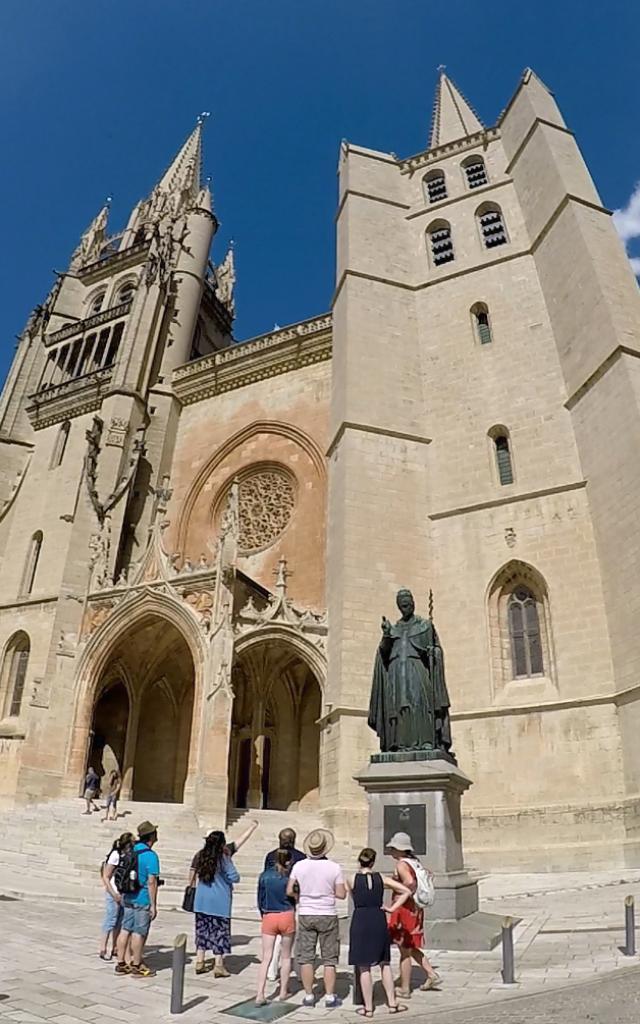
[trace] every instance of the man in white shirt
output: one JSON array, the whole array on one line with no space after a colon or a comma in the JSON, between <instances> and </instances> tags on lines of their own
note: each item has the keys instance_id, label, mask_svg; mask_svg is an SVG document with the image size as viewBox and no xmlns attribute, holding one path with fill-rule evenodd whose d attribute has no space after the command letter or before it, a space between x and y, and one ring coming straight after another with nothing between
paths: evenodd
<instances>
[{"instance_id":1,"label":"man in white shirt","mask_svg":"<svg viewBox=\"0 0 640 1024\"><path fill-rule=\"evenodd\" d=\"M341 866L326 857L335 842L332 835L327 829L316 829L305 838L303 848L307 859L294 864L288 881L287 894L298 900L298 934L297 959L305 992L303 1006L313 1006L315 1002L313 991L315 954L318 943L324 968L325 1007L336 1008L340 1004L335 994L336 973L340 952L339 922L337 912L336 899L345 900L347 893Z\"/></svg>"}]
</instances>

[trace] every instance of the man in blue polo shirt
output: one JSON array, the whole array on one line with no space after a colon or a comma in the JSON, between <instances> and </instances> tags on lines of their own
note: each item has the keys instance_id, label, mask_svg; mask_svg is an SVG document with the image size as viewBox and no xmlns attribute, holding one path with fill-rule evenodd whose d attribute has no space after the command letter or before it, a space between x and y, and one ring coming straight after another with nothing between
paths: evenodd
<instances>
[{"instance_id":1,"label":"man in blue polo shirt","mask_svg":"<svg viewBox=\"0 0 640 1024\"><path fill-rule=\"evenodd\" d=\"M157 896L160 867L158 855L151 849L157 841L157 826L145 820L138 827L139 842L135 844L134 850L138 855L138 879L140 887L136 894L124 894L122 898L124 909L121 931L118 940L118 962L115 969L115 974L130 974L137 977L152 977L156 973L143 962L143 953L151 922L157 917ZM126 963L127 947L131 955L131 964Z\"/></svg>"}]
</instances>

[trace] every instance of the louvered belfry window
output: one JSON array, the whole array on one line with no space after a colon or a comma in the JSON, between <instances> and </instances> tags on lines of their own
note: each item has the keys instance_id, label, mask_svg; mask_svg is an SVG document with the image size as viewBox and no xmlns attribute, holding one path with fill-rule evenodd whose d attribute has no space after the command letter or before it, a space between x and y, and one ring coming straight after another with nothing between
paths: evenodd
<instances>
[{"instance_id":1,"label":"louvered belfry window","mask_svg":"<svg viewBox=\"0 0 640 1024\"><path fill-rule=\"evenodd\" d=\"M464 167L467 183L469 189L475 189L488 183L488 179L485 165L482 159L479 157L466 163Z\"/></svg>"},{"instance_id":2,"label":"louvered belfry window","mask_svg":"<svg viewBox=\"0 0 640 1024\"><path fill-rule=\"evenodd\" d=\"M501 485L507 485L513 483L513 471L509 440L505 435L495 437L494 442L499 480Z\"/></svg>"},{"instance_id":3,"label":"louvered belfry window","mask_svg":"<svg viewBox=\"0 0 640 1024\"><path fill-rule=\"evenodd\" d=\"M447 188L444 174L441 170L429 176L425 181L426 191L426 196L430 204L434 204L447 198Z\"/></svg>"},{"instance_id":4,"label":"louvered belfry window","mask_svg":"<svg viewBox=\"0 0 640 1024\"><path fill-rule=\"evenodd\" d=\"M512 668L514 679L544 674L544 669L540 625L537 601L532 593L526 586L517 586L509 598L508 605L508 621L512 660Z\"/></svg>"},{"instance_id":5,"label":"louvered belfry window","mask_svg":"<svg viewBox=\"0 0 640 1024\"><path fill-rule=\"evenodd\" d=\"M443 221L442 223L430 229L428 233L433 264L437 267L453 261L455 257L454 252L450 225Z\"/></svg>"},{"instance_id":6,"label":"louvered belfry window","mask_svg":"<svg viewBox=\"0 0 640 1024\"><path fill-rule=\"evenodd\" d=\"M491 209L479 215L479 220L481 232L485 248L489 249L508 243L507 235L501 211L498 209Z\"/></svg>"}]
</instances>

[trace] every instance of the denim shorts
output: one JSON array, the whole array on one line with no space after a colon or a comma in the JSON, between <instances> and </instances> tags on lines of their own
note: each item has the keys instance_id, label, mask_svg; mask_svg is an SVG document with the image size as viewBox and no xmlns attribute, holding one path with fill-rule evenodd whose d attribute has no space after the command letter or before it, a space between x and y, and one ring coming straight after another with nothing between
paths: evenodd
<instances>
[{"instance_id":1,"label":"denim shorts","mask_svg":"<svg viewBox=\"0 0 640 1024\"><path fill-rule=\"evenodd\" d=\"M118 794L108 794L106 800L106 808L108 809L112 807L117 807L118 799Z\"/></svg>"},{"instance_id":2,"label":"denim shorts","mask_svg":"<svg viewBox=\"0 0 640 1024\"><path fill-rule=\"evenodd\" d=\"M118 903L110 893L105 892L105 910L102 929L104 933L120 928L122 924L123 914L123 907L121 903Z\"/></svg>"},{"instance_id":3,"label":"denim shorts","mask_svg":"<svg viewBox=\"0 0 640 1024\"><path fill-rule=\"evenodd\" d=\"M129 906L125 905L124 910L122 924L122 929L128 932L137 934L146 937L149 931L151 922L149 906Z\"/></svg>"}]
</instances>

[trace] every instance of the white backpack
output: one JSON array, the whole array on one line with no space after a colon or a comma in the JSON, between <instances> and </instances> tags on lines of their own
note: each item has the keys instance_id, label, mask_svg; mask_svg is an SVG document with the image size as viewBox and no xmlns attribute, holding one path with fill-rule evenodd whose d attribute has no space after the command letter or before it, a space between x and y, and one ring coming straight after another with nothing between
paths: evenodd
<instances>
[{"instance_id":1,"label":"white backpack","mask_svg":"<svg viewBox=\"0 0 640 1024\"><path fill-rule=\"evenodd\" d=\"M424 867L418 859L402 858L412 869L416 877L416 890L412 897L419 908L425 909L431 907L435 901L435 892L434 877L432 872Z\"/></svg>"}]
</instances>

